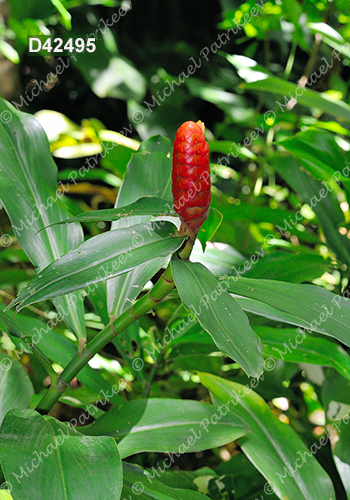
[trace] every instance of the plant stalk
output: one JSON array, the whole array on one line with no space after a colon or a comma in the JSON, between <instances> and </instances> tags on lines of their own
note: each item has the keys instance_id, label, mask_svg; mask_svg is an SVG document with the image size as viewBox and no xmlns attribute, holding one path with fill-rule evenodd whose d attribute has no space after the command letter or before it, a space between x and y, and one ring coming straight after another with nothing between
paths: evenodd
<instances>
[{"instance_id":1,"label":"plant stalk","mask_svg":"<svg viewBox=\"0 0 350 500\"><path fill-rule=\"evenodd\" d=\"M88 343L82 352L76 354L68 364L56 381L54 381L42 399L35 409L42 414L47 414L58 400L69 385L72 380L88 362L96 354L109 342L131 324L151 309L165 297L175 286L172 276L170 263L162 276L150 291L135 302L131 307L118 317L114 319Z\"/></svg>"}]
</instances>

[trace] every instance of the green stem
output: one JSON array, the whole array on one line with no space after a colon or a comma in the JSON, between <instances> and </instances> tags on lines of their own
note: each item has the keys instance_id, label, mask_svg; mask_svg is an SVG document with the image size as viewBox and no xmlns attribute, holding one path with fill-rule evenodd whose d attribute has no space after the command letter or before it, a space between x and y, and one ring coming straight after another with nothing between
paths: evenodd
<instances>
[{"instance_id":1,"label":"green stem","mask_svg":"<svg viewBox=\"0 0 350 500\"><path fill-rule=\"evenodd\" d=\"M36 408L41 414L47 414L58 400L73 379L95 354L99 352L103 347L126 328L140 317L148 312L152 307L163 299L174 287L170 264L169 264L163 275L149 292L139 299L127 310L117 318L112 321L90 341L82 352L76 354L68 364L56 381L54 381Z\"/></svg>"},{"instance_id":2,"label":"green stem","mask_svg":"<svg viewBox=\"0 0 350 500\"><path fill-rule=\"evenodd\" d=\"M296 49L297 47L297 43L293 40L291 49L290 53L286 66L284 75L284 79L288 80L291 73L295 58Z\"/></svg>"}]
</instances>

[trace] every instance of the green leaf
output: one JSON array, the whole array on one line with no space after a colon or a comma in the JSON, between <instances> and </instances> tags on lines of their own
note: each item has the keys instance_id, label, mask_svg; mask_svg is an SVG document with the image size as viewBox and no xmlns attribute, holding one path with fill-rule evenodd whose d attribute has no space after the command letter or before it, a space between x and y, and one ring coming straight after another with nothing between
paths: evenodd
<instances>
[{"instance_id":1,"label":"green leaf","mask_svg":"<svg viewBox=\"0 0 350 500\"><path fill-rule=\"evenodd\" d=\"M343 118L344 121L350 122L350 106L343 101L335 100L324 93L319 93L313 90L306 88L302 89L297 85L274 76L269 75L266 71L257 65L256 61L243 56L231 55L227 55L227 60L237 68L241 77L245 79L247 83L241 84L242 88L250 90L256 90L270 93L282 96L281 102L276 101L282 111L286 111L285 105L292 97L297 99L298 103L310 108L317 108L337 118Z\"/></svg>"},{"instance_id":2,"label":"green leaf","mask_svg":"<svg viewBox=\"0 0 350 500\"><path fill-rule=\"evenodd\" d=\"M0 425L6 413L14 408L23 409L28 408L34 391L31 381L24 368L18 360L14 359L3 353L0 353Z\"/></svg>"},{"instance_id":3,"label":"green leaf","mask_svg":"<svg viewBox=\"0 0 350 500\"><path fill-rule=\"evenodd\" d=\"M111 280L107 281L107 297L108 311L115 312L114 316L120 315L121 313L125 311L141 292L144 286L167 262L167 257L158 257L143 264L139 265L134 269L114 279L113 281L118 280L120 288L114 290L114 284L109 288L109 284Z\"/></svg>"},{"instance_id":4,"label":"green leaf","mask_svg":"<svg viewBox=\"0 0 350 500\"><path fill-rule=\"evenodd\" d=\"M76 248L83 240L81 225L73 224L66 228L58 226L36 233L43 227L67 218L69 214L60 201L61 194L57 190L57 169L50 152L49 145L46 135L38 121L32 116L18 111L0 98L0 114L10 119L0 121L0 134L2 142L2 153L0 159L0 199L11 221L15 235L22 248L39 272L44 268L70 250ZM68 297L62 297L54 300L55 306L62 314L64 320L77 338L85 338L83 299L76 294Z\"/></svg>"},{"instance_id":5,"label":"green leaf","mask_svg":"<svg viewBox=\"0 0 350 500\"><path fill-rule=\"evenodd\" d=\"M171 352L167 358L168 361L172 361L184 370L193 371L204 371L215 374L221 371L222 359L222 354L215 356L211 356L212 352L217 352L217 348L209 335L205 332L206 336L210 339L210 343L202 343L200 338L198 342L190 343L187 342L179 345L172 346Z\"/></svg>"},{"instance_id":6,"label":"green leaf","mask_svg":"<svg viewBox=\"0 0 350 500\"><path fill-rule=\"evenodd\" d=\"M162 225L155 223L149 223L141 224L128 228L102 233L88 240L75 250L71 251L40 272L37 278L31 281L27 287L22 290L16 299L10 305L17 305L18 310L35 302L58 296L119 275L133 269L143 263L162 256L167 257L180 247L185 238L174 234L175 226L165 221Z\"/></svg>"},{"instance_id":7,"label":"green leaf","mask_svg":"<svg viewBox=\"0 0 350 500\"><path fill-rule=\"evenodd\" d=\"M231 293L254 299L275 309L277 313L282 312L281 320L295 324L309 330L334 337L350 347L350 300L332 293L323 288L313 285L288 283L269 280L254 280L256 279L240 278L225 278L227 289Z\"/></svg>"},{"instance_id":8,"label":"green leaf","mask_svg":"<svg viewBox=\"0 0 350 500\"><path fill-rule=\"evenodd\" d=\"M50 0L57 10L62 17L62 23L65 28L69 31L72 29L71 22L71 15L65 7L60 0Z\"/></svg>"},{"instance_id":9,"label":"green leaf","mask_svg":"<svg viewBox=\"0 0 350 500\"><path fill-rule=\"evenodd\" d=\"M305 281L310 281L319 277L330 269L331 265L330 261L317 254L301 253L289 253L282 251L275 251L271 254L268 254L256 261L252 267L244 273L244 277L259 279L269 279L299 283Z\"/></svg>"},{"instance_id":10,"label":"green leaf","mask_svg":"<svg viewBox=\"0 0 350 500\"><path fill-rule=\"evenodd\" d=\"M54 484L54 499L58 500L95 498L93 500L106 500L106 498L120 498L122 486L122 466L117 447L113 439L105 436L97 437L89 437L80 435L77 431L51 417L44 418L32 410L19 411L15 410L7 413L0 430L0 456L2 467L6 480L11 483L14 498L26 498L26 500L38 500L38 493L41 498L52 498Z\"/></svg>"},{"instance_id":11,"label":"green leaf","mask_svg":"<svg viewBox=\"0 0 350 500\"><path fill-rule=\"evenodd\" d=\"M175 256L172 261L173 276L180 296L185 306L195 314L202 327L209 333L220 350L235 360L249 376L259 376L263 369L260 340L251 328L247 317L235 301L225 289L221 288L219 283L209 270L199 263L194 263L187 261L182 261Z\"/></svg>"},{"instance_id":12,"label":"green leaf","mask_svg":"<svg viewBox=\"0 0 350 500\"><path fill-rule=\"evenodd\" d=\"M13 319L14 311L8 311L0 317L7 316L5 323L11 336L11 340L15 343L16 347L14 351L20 357L24 352L28 352L28 347L17 338L23 336L28 336L31 340L30 344L37 345L48 359L62 366L66 366L76 353L77 349L76 344L53 329L56 324L55 319L50 320L46 324L42 321L18 313L15 320ZM87 365L79 372L77 377L79 381L101 395L102 401L107 400L114 404L119 404L124 401L118 393L117 386L109 384L98 371ZM0 312L5 307L0 303Z\"/></svg>"},{"instance_id":13,"label":"green leaf","mask_svg":"<svg viewBox=\"0 0 350 500\"><path fill-rule=\"evenodd\" d=\"M172 203L171 182L172 161L171 158L172 147L170 139L158 135L150 138L142 143L138 152L134 154L128 165L124 180L119 194L116 208L128 205L133 202L142 197L151 196L161 198Z\"/></svg>"},{"instance_id":14,"label":"green leaf","mask_svg":"<svg viewBox=\"0 0 350 500\"><path fill-rule=\"evenodd\" d=\"M350 243L348 237L339 233L339 225L345 224L344 215L339 205L337 198L332 192L333 187L326 184L315 179L302 170L294 158L276 155L270 159L270 162L278 172L288 183L311 207L317 216L324 232L327 242L339 258L344 262L350 264ZM296 212L289 220L285 219L283 225L282 231L285 231L297 223L300 215Z\"/></svg>"},{"instance_id":15,"label":"green leaf","mask_svg":"<svg viewBox=\"0 0 350 500\"><path fill-rule=\"evenodd\" d=\"M127 206L118 208L90 211L57 223L55 224L62 224L76 222L108 221L116 221L123 218L127 221L127 218L133 216L139 216L146 215L155 216L170 215L174 216L176 215L170 203L160 198L150 196L141 198Z\"/></svg>"},{"instance_id":16,"label":"green leaf","mask_svg":"<svg viewBox=\"0 0 350 500\"><path fill-rule=\"evenodd\" d=\"M245 386L208 374L201 373L200 377L202 382L212 395L215 404L225 404L243 418L253 431L238 441L242 450L253 464L268 481L267 491L272 491L282 499L293 499L318 500L323 497L329 500L335 500L335 494L331 480L312 454L306 447L290 426L283 423L274 415L265 401L249 387Z\"/></svg>"},{"instance_id":17,"label":"green leaf","mask_svg":"<svg viewBox=\"0 0 350 500\"><path fill-rule=\"evenodd\" d=\"M322 41L326 43L330 46L335 49L346 57L349 57L348 46L347 48L346 40L341 36L339 32L327 24L322 22L308 22L307 26L312 34L318 33L322 35ZM335 56L337 59L339 57Z\"/></svg>"},{"instance_id":18,"label":"green leaf","mask_svg":"<svg viewBox=\"0 0 350 500\"><path fill-rule=\"evenodd\" d=\"M278 143L291 153L316 179L329 181L336 172L339 172L339 176L336 176L336 180L348 180L348 176L341 175L340 171L346 164L344 152L338 145L335 140L333 134L321 130L308 129Z\"/></svg>"},{"instance_id":19,"label":"green leaf","mask_svg":"<svg viewBox=\"0 0 350 500\"><path fill-rule=\"evenodd\" d=\"M151 196L163 199L172 207L171 181L172 163L171 158L172 150L170 140L159 135L150 138L142 143L138 152L134 154L128 165L124 180L119 192L115 207L117 209L134 203L141 197ZM166 262L167 258L161 258L158 262L154 260L141 265L132 271L107 282L107 293L108 311L111 316L119 316L139 294L143 287ZM151 220L151 216L130 216L127 221L121 219L112 223L112 229L119 229Z\"/></svg>"},{"instance_id":20,"label":"green leaf","mask_svg":"<svg viewBox=\"0 0 350 500\"><path fill-rule=\"evenodd\" d=\"M152 398L143 400L132 401L120 408L114 408L96 420L91 424L80 429L82 433L89 435L105 435L115 437L118 441L118 447L122 458L141 452L151 452L190 453L224 445L246 434L249 430L244 421L232 414L228 417L222 414L219 408L196 401Z\"/></svg>"},{"instance_id":21,"label":"green leaf","mask_svg":"<svg viewBox=\"0 0 350 500\"><path fill-rule=\"evenodd\" d=\"M346 351L338 344L320 336L311 336L298 332L298 330L289 328L274 328L263 326L256 326L255 331L261 337L263 354L267 357L271 356L277 359L284 359L285 361L297 363L307 363L332 367L338 371L341 375L350 381L350 357Z\"/></svg>"},{"instance_id":22,"label":"green leaf","mask_svg":"<svg viewBox=\"0 0 350 500\"><path fill-rule=\"evenodd\" d=\"M204 252L205 249L206 242L211 240L215 234L222 222L223 216L219 211L212 207L210 207L208 217L202 226L198 234L198 238L201 243Z\"/></svg>"},{"instance_id":23,"label":"green leaf","mask_svg":"<svg viewBox=\"0 0 350 500\"><path fill-rule=\"evenodd\" d=\"M160 479L162 475L162 468L158 472L154 467L151 474L137 466L129 463L123 463L123 485L122 498L129 499L137 497L138 500L204 500L209 498L195 491L181 488L172 488L155 479L155 475Z\"/></svg>"}]
</instances>

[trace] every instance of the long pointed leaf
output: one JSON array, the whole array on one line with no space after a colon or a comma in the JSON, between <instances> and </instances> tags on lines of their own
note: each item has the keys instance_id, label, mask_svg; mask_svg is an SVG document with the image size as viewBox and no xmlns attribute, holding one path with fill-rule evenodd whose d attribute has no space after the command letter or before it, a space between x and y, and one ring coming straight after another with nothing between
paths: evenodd
<instances>
[{"instance_id":1,"label":"long pointed leaf","mask_svg":"<svg viewBox=\"0 0 350 500\"><path fill-rule=\"evenodd\" d=\"M283 359L286 361L297 363L307 363L332 367L335 369L348 380L350 380L350 356L340 345L330 339L319 336L301 335L296 329L286 328L274 328L263 326L256 326L255 330L262 340L263 354L267 357L271 356L277 359Z\"/></svg>"},{"instance_id":2,"label":"long pointed leaf","mask_svg":"<svg viewBox=\"0 0 350 500\"><path fill-rule=\"evenodd\" d=\"M279 421L262 398L252 390L247 391L245 386L208 374L201 373L200 377L203 384L211 392L214 404L226 404L228 408L241 416L251 428L252 432L239 440L239 444L248 458L268 481L266 492L272 491L282 499L290 499L317 500L321 499L335 500L335 494L331 480L310 451L305 446L290 426Z\"/></svg>"},{"instance_id":3,"label":"long pointed leaf","mask_svg":"<svg viewBox=\"0 0 350 500\"><path fill-rule=\"evenodd\" d=\"M317 92L308 88L302 88L295 84L269 74L265 69L261 67L253 60L245 57L234 55L227 55L227 60L237 68L240 75L247 83L241 84L242 88L272 93L281 96L281 103L277 102L280 106L281 110L285 111L286 104L292 96L301 104L309 108L318 108L334 116L343 118L346 122L350 122L350 106L344 102L333 99L326 94Z\"/></svg>"},{"instance_id":4,"label":"long pointed leaf","mask_svg":"<svg viewBox=\"0 0 350 500\"><path fill-rule=\"evenodd\" d=\"M69 213L63 206L60 199L62 195L57 192L57 168L51 156L47 137L40 124L33 116L18 111L0 98L0 115L12 118L8 121L0 120L1 147L0 164L0 198L10 218L14 232L21 246L33 264L39 271L44 268L70 250L76 248L83 240L83 234L80 225L72 224L68 228L59 227L49 228L37 234L42 227L62 220L68 217ZM55 299L54 303L66 323L77 337L85 337L84 315L83 300L77 295Z\"/></svg>"},{"instance_id":5,"label":"long pointed leaf","mask_svg":"<svg viewBox=\"0 0 350 500\"><path fill-rule=\"evenodd\" d=\"M14 311L8 311L0 316L2 318L16 347L14 351L17 357L28 351L27 346L19 338L24 336L31 337L31 344L36 344L47 358L53 362L57 363L61 366L66 366L76 353L77 349L75 343L62 335L53 329L53 321L51 320L46 324L38 319L26 316L20 313L13 319ZM111 403L118 405L123 404L124 401L112 385L106 380L105 380L100 372L87 365L79 372L77 377L80 382L102 396L102 400L107 399ZM0 313L3 309L3 305L0 302Z\"/></svg>"},{"instance_id":6,"label":"long pointed leaf","mask_svg":"<svg viewBox=\"0 0 350 500\"><path fill-rule=\"evenodd\" d=\"M261 354L261 344L259 338L250 327L248 318L228 292L220 287L217 279L212 275L210 271L201 264L183 261L174 256L172 262L173 276L180 296L186 307L194 313L202 327L209 333L220 350L237 361L249 376L259 376L263 369L263 360Z\"/></svg>"},{"instance_id":7,"label":"long pointed leaf","mask_svg":"<svg viewBox=\"0 0 350 500\"><path fill-rule=\"evenodd\" d=\"M80 214L57 223L55 224L63 224L77 222L108 221L116 221L123 218L127 221L128 216L129 217L148 215L153 216L172 216L176 215L171 206L170 203L160 198L150 196L139 199L133 203L123 207L110 209L96 210Z\"/></svg>"},{"instance_id":8,"label":"long pointed leaf","mask_svg":"<svg viewBox=\"0 0 350 500\"><path fill-rule=\"evenodd\" d=\"M150 398L152 399L132 401L120 408L114 408L96 420L91 424L81 429L82 433L89 435L107 435L117 438L119 450L122 458L141 452L152 452L187 453L201 451L226 444L244 435L249 432L249 428L242 419L233 414L228 415L222 415L217 407L195 401L170 399Z\"/></svg>"},{"instance_id":9,"label":"long pointed leaf","mask_svg":"<svg viewBox=\"0 0 350 500\"><path fill-rule=\"evenodd\" d=\"M289 315L290 322L301 326L309 330L332 336L350 347L350 300L334 294L323 288L314 285L298 284L269 280L247 279L249 278L225 278L229 292L254 299L282 312L282 320L284 314Z\"/></svg>"},{"instance_id":10,"label":"long pointed leaf","mask_svg":"<svg viewBox=\"0 0 350 500\"><path fill-rule=\"evenodd\" d=\"M139 150L130 161L115 205L116 210L133 203L142 196L151 196L163 199L168 207L172 208L171 179L172 164L171 159L171 145L170 140L161 136L155 136L142 143ZM109 315L118 316L128 307L129 300L133 301L138 295L143 287L166 262L166 258L157 263L156 261L143 264L126 274L118 277L107 282L107 298ZM143 222L149 221L152 217L142 216L131 216L127 220L121 219L112 223L112 229L119 229Z\"/></svg>"},{"instance_id":11,"label":"long pointed leaf","mask_svg":"<svg viewBox=\"0 0 350 500\"><path fill-rule=\"evenodd\" d=\"M176 235L174 231L175 227L167 221L159 229L155 223L141 224L128 228L112 231L98 235L88 240L75 250L69 252L40 272L37 278L33 279L26 288L22 289L17 298L10 305L17 305L18 310L35 302L58 296L119 275L133 269L141 264L162 256L167 257L178 249L184 241L184 237Z\"/></svg>"}]
</instances>

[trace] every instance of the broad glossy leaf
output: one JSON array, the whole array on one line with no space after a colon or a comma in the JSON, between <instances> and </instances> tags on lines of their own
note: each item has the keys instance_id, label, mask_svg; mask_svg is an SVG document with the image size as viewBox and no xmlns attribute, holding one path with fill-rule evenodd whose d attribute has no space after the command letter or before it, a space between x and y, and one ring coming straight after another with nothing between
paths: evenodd
<instances>
[{"instance_id":1,"label":"broad glossy leaf","mask_svg":"<svg viewBox=\"0 0 350 500\"><path fill-rule=\"evenodd\" d=\"M139 500L204 500L210 498L191 489L191 490L180 488L172 488L160 482L157 478L161 479L162 475L162 468L159 470L153 469L151 473L147 472L136 465L123 462L123 485L122 498L128 499L135 498ZM167 468L165 464L163 468Z\"/></svg>"},{"instance_id":2,"label":"broad glossy leaf","mask_svg":"<svg viewBox=\"0 0 350 500\"><path fill-rule=\"evenodd\" d=\"M321 225L328 244L343 262L350 264L350 243L348 238L344 235L340 234L339 229L340 225L345 223L344 216L336 197L332 192L333 186L325 186L324 182L315 179L302 170L294 158L276 155L270 159L271 163L278 172L315 212ZM282 231L290 230L298 221L300 214L294 214L291 218L284 220Z\"/></svg>"},{"instance_id":3,"label":"broad glossy leaf","mask_svg":"<svg viewBox=\"0 0 350 500\"><path fill-rule=\"evenodd\" d=\"M40 124L33 116L18 111L4 100L0 99L0 115L10 117L8 121L4 120L0 121L0 133L2 145L2 152L0 156L0 199L8 214L18 241L38 271L44 268L70 250L76 248L83 240L83 233L80 225L72 224L69 228L57 227L47 229L36 234L43 227L67 218L69 214L62 204L60 199L62 195L57 191L57 168L51 156L47 138ZM55 305L59 312L64 311L63 318L67 325L77 337L85 337L83 299L77 295L68 297L62 297L54 300Z\"/></svg>"},{"instance_id":4,"label":"broad glossy leaf","mask_svg":"<svg viewBox=\"0 0 350 500\"><path fill-rule=\"evenodd\" d=\"M249 430L244 421L230 413L228 418L220 413L220 409L211 405L189 400L163 399L152 398L144 400L130 401L121 408L116 408L111 410L91 424L80 429L82 433L89 435L104 435L116 437L122 458L141 452L152 452L187 453L199 451L223 445L246 434Z\"/></svg>"},{"instance_id":5,"label":"broad glossy leaf","mask_svg":"<svg viewBox=\"0 0 350 500\"><path fill-rule=\"evenodd\" d=\"M232 294L235 300L240 306L243 310L254 314L258 316L265 317L274 321L280 322L302 327L303 328L309 328L305 321L295 315L289 314L258 300Z\"/></svg>"},{"instance_id":6,"label":"broad glossy leaf","mask_svg":"<svg viewBox=\"0 0 350 500\"><path fill-rule=\"evenodd\" d=\"M260 340L251 328L247 317L239 306L226 290L221 288L217 279L202 264L183 261L174 256L172 260L173 276L180 296L184 304L197 318L202 327L209 333L220 350L235 360L249 376L259 376L263 369L263 363Z\"/></svg>"},{"instance_id":7,"label":"broad glossy leaf","mask_svg":"<svg viewBox=\"0 0 350 500\"><path fill-rule=\"evenodd\" d=\"M199 480L197 483L196 479L207 477L216 478L220 476L211 467L203 466L196 470L181 470L173 469L169 471L165 470L160 479L162 483L174 488L179 488L188 489L196 491L200 489L201 485Z\"/></svg>"},{"instance_id":8,"label":"broad glossy leaf","mask_svg":"<svg viewBox=\"0 0 350 500\"><path fill-rule=\"evenodd\" d=\"M253 431L239 440L240 447L254 465L268 481L267 491L272 491L282 500L291 499L318 500L322 498L329 500L335 500L335 494L331 480L310 451L306 447L290 426L283 423L274 415L265 401L256 393L248 387L208 374L200 374L201 381L210 392L215 404L228 404L230 409L242 417Z\"/></svg>"},{"instance_id":9,"label":"broad glossy leaf","mask_svg":"<svg viewBox=\"0 0 350 500\"><path fill-rule=\"evenodd\" d=\"M35 318L29 317L22 314L17 314L14 320L14 311L7 311L4 315L9 319L3 320L16 347L16 351L20 357L25 352L29 352L27 346L17 338L24 335L29 337L41 350L46 357L53 362L57 363L64 368L74 356L77 350L76 346L72 341L55 331L55 321L51 320L46 323ZM117 386L113 386L105 380L99 372L87 365L79 372L77 377L79 381L101 395L102 402L106 399L113 404L120 404L124 401L118 393ZM0 303L0 312L5 307Z\"/></svg>"},{"instance_id":10,"label":"broad glossy leaf","mask_svg":"<svg viewBox=\"0 0 350 500\"><path fill-rule=\"evenodd\" d=\"M119 191L115 209L132 204L140 197L152 196L164 199L172 208L171 179L172 162L171 157L171 145L170 140L159 135L153 137L142 143L139 150L129 162L122 186ZM159 262L153 261L140 265L134 270L107 282L107 298L109 315L119 316L125 309L138 295L143 287L166 262L167 258L161 258ZM127 221L121 219L112 223L112 229L118 229L150 220L151 216L130 216Z\"/></svg>"},{"instance_id":11,"label":"broad glossy leaf","mask_svg":"<svg viewBox=\"0 0 350 500\"><path fill-rule=\"evenodd\" d=\"M286 149L317 179L322 180L329 181L337 171L340 175L335 178L338 180L348 179L348 176L344 177L342 171L346 164L344 152L338 145L334 139L334 135L328 132L318 130L308 129L278 143Z\"/></svg>"},{"instance_id":12,"label":"broad glossy leaf","mask_svg":"<svg viewBox=\"0 0 350 500\"><path fill-rule=\"evenodd\" d=\"M350 299L336 295L323 288L314 285L289 283L270 280L254 280L256 279L240 278L225 278L229 292L251 298L261 302L289 316L292 321L298 321L294 324L302 326L308 330L317 332L334 337L350 347Z\"/></svg>"},{"instance_id":13,"label":"broad glossy leaf","mask_svg":"<svg viewBox=\"0 0 350 500\"><path fill-rule=\"evenodd\" d=\"M139 216L148 215L153 216L172 215L172 216L176 215L170 203L160 198L150 196L141 198L127 206L111 209L99 210L95 210L78 215L62 221L56 224L62 224L76 222L107 221L116 221L123 218L127 221L127 218L133 216Z\"/></svg>"},{"instance_id":14,"label":"broad glossy leaf","mask_svg":"<svg viewBox=\"0 0 350 500\"><path fill-rule=\"evenodd\" d=\"M350 357L346 351L338 344L327 339L319 336L304 335L295 329L283 328L274 328L263 326L256 326L254 329L261 339L262 343L263 354L267 357L271 356L277 359L283 359L286 361L297 363L307 363L332 367L342 375L350 381Z\"/></svg>"},{"instance_id":15,"label":"broad glossy leaf","mask_svg":"<svg viewBox=\"0 0 350 500\"><path fill-rule=\"evenodd\" d=\"M58 500L95 498L93 500L111 500L120 498L122 486L122 466L117 447L113 439L105 436L95 437L82 436L75 430L51 417L44 418L33 410L13 410L6 415L0 430L0 456L2 467L6 480L11 483L14 499L26 498L28 500L37 500L39 491L41 498L51 498L54 490L54 499Z\"/></svg>"},{"instance_id":16,"label":"broad glossy leaf","mask_svg":"<svg viewBox=\"0 0 350 500\"><path fill-rule=\"evenodd\" d=\"M8 410L10 410L15 408L22 409L28 408L34 391L31 381L24 368L18 360L10 357L4 353L0 353L0 425Z\"/></svg>"},{"instance_id":17,"label":"broad glossy leaf","mask_svg":"<svg viewBox=\"0 0 350 500\"><path fill-rule=\"evenodd\" d=\"M37 278L31 281L27 287L22 289L18 297L10 305L17 305L18 310L32 303L60 295L106 280L124 273L136 267L141 264L162 256L167 257L178 249L184 241L184 237L176 235L172 224L165 222L163 224L147 223L100 234L88 240L76 249L71 251L40 272Z\"/></svg>"}]
</instances>

